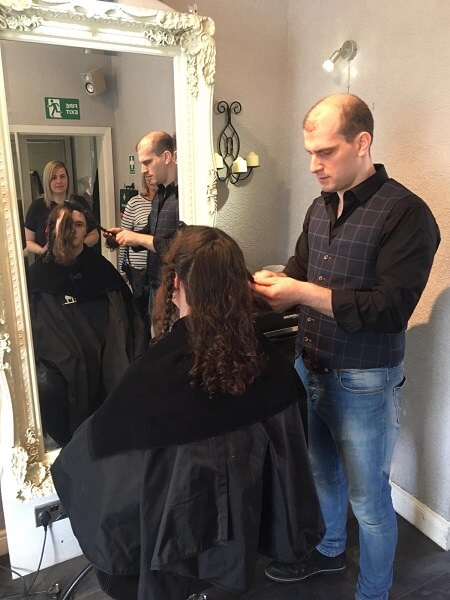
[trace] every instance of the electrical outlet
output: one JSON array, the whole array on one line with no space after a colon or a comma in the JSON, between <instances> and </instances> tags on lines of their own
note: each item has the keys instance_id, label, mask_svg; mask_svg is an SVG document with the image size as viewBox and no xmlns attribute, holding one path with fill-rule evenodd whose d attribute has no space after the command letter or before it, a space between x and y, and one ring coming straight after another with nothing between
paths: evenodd
<instances>
[{"instance_id":1,"label":"electrical outlet","mask_svg":"<svg viewBox=\"0 0 450 600\"><path fill-rule=\"evenodd\" d=\"M68 517L60 501L58 500L53 502L48 503L35 507L35 515L36 527L42 526L40 515L46 512L50 515L50 519L49 524L63 519Z\"/></svg>"}]
</instances>

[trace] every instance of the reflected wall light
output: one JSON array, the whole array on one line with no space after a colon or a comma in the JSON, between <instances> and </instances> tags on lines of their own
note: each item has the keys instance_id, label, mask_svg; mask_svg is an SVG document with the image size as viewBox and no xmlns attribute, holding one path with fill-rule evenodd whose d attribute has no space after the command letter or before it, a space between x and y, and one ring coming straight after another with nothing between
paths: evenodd
<instances>
[{"instance_id":1,"label":"reflected wall light","mask_svg":"<svg viewBox=\"0 0 450 600\"><path fill-rule=\"evenodd\" d=\"M249 152L244 160L239 154L240 148L240 140L237 132L232 123L232 113L238 114L242 111L242 106L238 101L234 101L229 104L224 101L219 101L216 107L218 112L226 115L226 123L218 138L217 147L218 152L215 153L215 165L217 172L217 178L221 181L229 181L234 184L249 177L253 169L260 166L259 156L254 152Z\"/></svg>"},{"instance_id":2,"label":"reflected wall light","mask_svg":"<svg viewBox=\"0 0 450 600\"><path fill-rule=\"evenodd\" d=\"M323 69L328 72L333 72L336 63L339 59L349 62L353 60L357 53L357 43L353 40L346 40L342 45L340 49L336 50L331 54L329 58L324 61L322 65Z\"/></svg>"}]
</instances>

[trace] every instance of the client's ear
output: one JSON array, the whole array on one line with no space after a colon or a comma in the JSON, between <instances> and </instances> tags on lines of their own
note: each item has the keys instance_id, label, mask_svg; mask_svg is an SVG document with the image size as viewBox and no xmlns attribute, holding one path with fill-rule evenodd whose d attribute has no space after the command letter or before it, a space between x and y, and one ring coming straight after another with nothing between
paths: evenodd
<instances>
[{"instance_id":1,"label":"client's ear","mask_svg":"<svg viewBox=\"0 0 450 600\"><path fill-rule=\"evenodd\" d=\"M175 272L174 283L174 290L178 290L180 289L180 285L181 281L179 276Z\"/></svg>"}]
</instances>

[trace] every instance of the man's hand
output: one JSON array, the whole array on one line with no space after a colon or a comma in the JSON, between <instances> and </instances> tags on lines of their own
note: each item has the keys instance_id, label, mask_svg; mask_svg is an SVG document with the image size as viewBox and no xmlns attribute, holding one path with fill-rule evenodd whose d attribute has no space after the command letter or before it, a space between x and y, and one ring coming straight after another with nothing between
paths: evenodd
<instances>
[{"instance_id":1,"label":"man's hand","mask_svg":"<svg viewBox=\"0 0 450 600\"><path fill-rule=\"evenodd\" d=\"M145 234L143 234L119 227L111 227L102 235L106 238L114 236L118 246L143 246L148 249L153 250L153 236Z\"/></svg>"},{"instance_id":2,"label":"man's hand","mask_svg":"<svg viewBox=\"0 0 450 600\"><path fill-rule=\"evenodd\" d=\"M124 230L120 227L112 227L103 232L103 234L104 237L108 237L108 235L115 235Z\"/></svg>"},{"instance_id":3,"label":"man's hand","mask_svg":"<svg viewBox=\"0 0 450 600\"><path fill-rule=\"evenodd\" d=\"M258 271L254 273L253 277L255 281L257 281L263 285L264 285L264 281L270 278L275 277L285 277L287 276L283 273L270 271L265 269L264 270Z\"/></svg>"},{"instance_id":4,"label":"man's hand","mask_svg":"<svg viewBox=\"0 0 450 600\"><path fill-rule=\"evenodd\" d=\"M278 312L283 312L300 303L298 286L301 282L288 277L282 273L276 273L264 270L254 273L254 283L250 284L254 292L259 296L265 299L272 309Z\"/></svg>"},{"instance_id":5,"label":"man's hand","mask_svg":"<svg viewBox=\"0 0 450 600\"><path fill-rule=\"evenodd\" d=\"M130 230L124 229L120 229L116 234L116 240L120 246L138 246L142 244L140 240L141 234Z\"/></svg>"},{"instance_id":6,"label":"man's hand","mask_svg":"<svg viewBox=\"0 0 450 600\"><path fill-rule=\"evenodd\" d=\"M118 248L119 244L117 242L116 238L116 234L123 230L119 227L115 227L113 228L109 228L108 230L102 229L103 233L104 234L102 234L106 241L106 245L108 246L110 250L114 250Z\"/></svg>"},{"instance_id":7,"label":"man's hand","mask_svg":"<svg viewBox=\"0 0 450 600\"><path fill-rule=\"evenodd\" d=\"M300 281L289 277L282 273L275 273L268 271L261 271L254 274L254 283L251 284L253 291L259 296L265 299L272 309L278 312L283 312L291 308L300 304L310 307L330 317L333 317L332 304L332 290L312 283Z\"/></svg>"},{"instance_id":8,"label":"man's hand","mask_svg":"<svg viewBox=\"0 0 450 600\"><path fill-rule=\"evenodd\" d=\"M107 231L103 233L103 236L108 239L109 237L114 236L116 241L118 245L123 246L128 246L135 245L133 241L130 239L134 233L134 232L124 229L120 227L111 227ZM128 234L132 234L131 236Z\"/></svg>"}]
</instances>

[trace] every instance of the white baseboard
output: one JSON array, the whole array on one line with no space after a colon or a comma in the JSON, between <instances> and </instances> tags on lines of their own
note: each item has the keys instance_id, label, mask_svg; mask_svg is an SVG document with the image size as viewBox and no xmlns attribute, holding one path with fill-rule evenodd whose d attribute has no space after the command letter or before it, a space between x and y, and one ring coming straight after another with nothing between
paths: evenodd
<instances>
[{"instance_id":1,"label":"white baseboard","mask_svg":"<svg viewBox=\"0 0 450 600\"><path fill-rule=\"evenodd\" d=\"M5 529L1 529L0 532L0 556L8 554L7 538Z\"/></svg>"},{"instance_id":2,"label":"white baseboard","mask_svg":"<svg viewBox=\"0 0 450 600\"><path fill-rule=\"evenodd\" d=\"M413 525L425 535L445 550L450 550L450 522L445 519L397 485L391 481L392 491L392 497L395 511Z\"/></svg>"}]
</instances>

